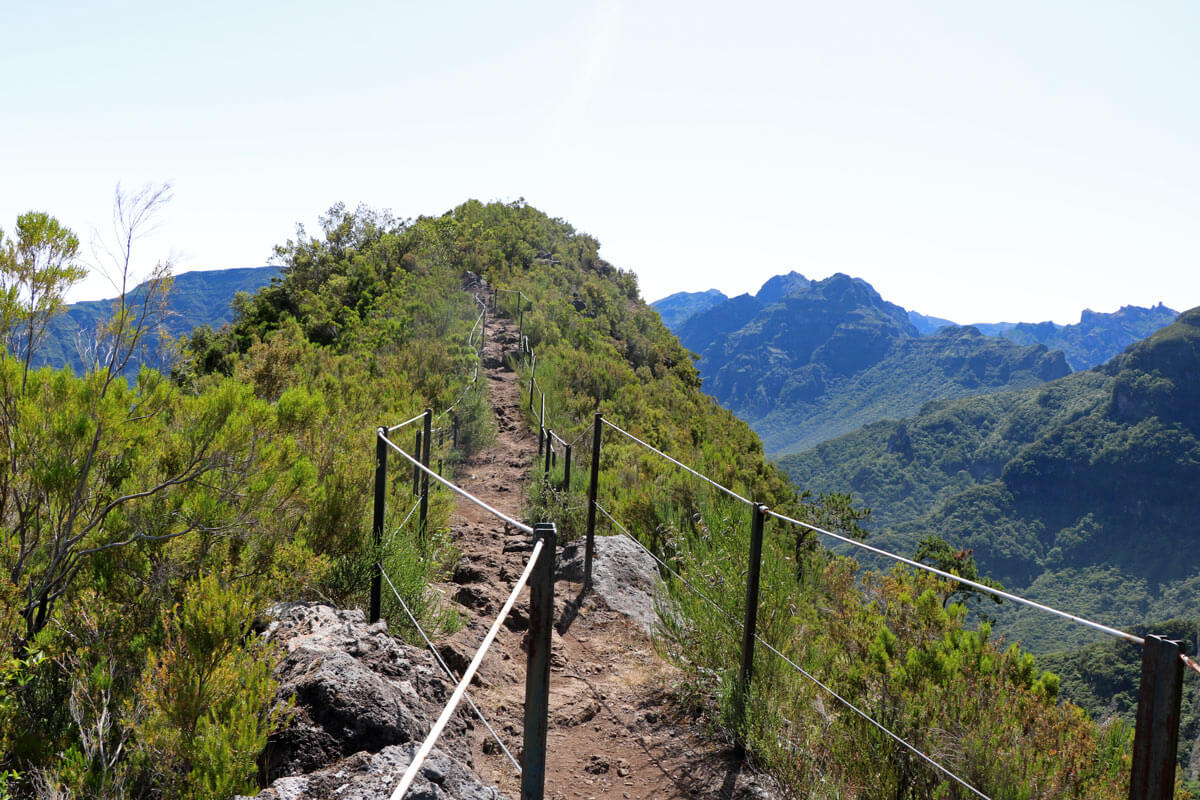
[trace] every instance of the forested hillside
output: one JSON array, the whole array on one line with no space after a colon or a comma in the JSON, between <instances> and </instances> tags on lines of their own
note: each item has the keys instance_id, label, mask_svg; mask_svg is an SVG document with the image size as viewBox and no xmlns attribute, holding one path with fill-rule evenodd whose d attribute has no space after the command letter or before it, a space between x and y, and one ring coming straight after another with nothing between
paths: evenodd
<instances>
[{"instance_id":1,"label":"forested hillside","mask_svg":"<svg viewBox=\"0 0 1200 800\"><path fill-rule=\"evenodd\" d=\"M867 282L839 274L815 283L793 273L769 280L756 295L741 295L695 314L675 329L684 345L700 355L698 366L704 378L704 389L752 425L763 440L768 453L779 454L799 451L877 420L911 415L928 400L987 393L1039 384L1070 372L1061 353L1047 351L1044 346L1019 346L1005 340L981 336L973 328L951 328L923 338L904 309L883 300Z\"/></svg>"},{"instance_id":2,"label":"forested hillside","mask_svg":"<svg viewBox=\"0 0 1200 800\"><path fill-rule=\"evenodd\" d=\"M5 790L18 796L223 797L254 788L257 755L289 710L270 705L277 653L249 633L275 601L322 597L345 605L364 604L367 568L381 558L437 636L455 625L455 618L425 586L454 563L444 530L448 501L435 505L429 542L401 532L376 551L368 545L375 426L452 403L462 392L477 356L466 342L478 306L462 286L468 270L495 286L538 354L536 381L549 398L549 425L572 439L587 430L593 411L748 498L790 515L853 534L857 517L842 495L798 497L748 426L703 394L690 355L639 296L635 277L599 259L599 241L527 205L470 202L438 217L399 220L365 209L331 208L317 237L303 230L276 250L282 277L240 304L228 328L193 333L169 377L144 368L130 384L118 379L122 358L82 377L65 370L29 369L19 350L0 361L4 422L0 492L6 595L0 642L0 738ZM758 632L793 664L760 651L743 724L733 713L750 523L749 509L627 438L606 439L598 478L605 508L688 581L663 573L660 650L683 671L674 698L745 742L756 761L802 790L851 797L925 798L953 792L947 779L795 670L799 666L924 752L931 752L992 797L1123 797L1130 730L1118 721L1098 725L1057 697L1058 679L983 628L969 630L951 586L904 570L866 574L824 549L805 529L771 522L766 533ZM564 495L537 481L529 490L529 518L555 520L567 539L581 530L579 485ZM483 395L470 391L459 410L460 440L468 447L488 439L492 424ZM116 353L131 354L155 304L132 305L110 325ZM3 321L22 320L22 294L10 295ZM1161 402L1175 403L1166 384L1156 384ZM393 608L384 610L397 631L406 628ZM703 590L721 614L691 592ZM1138 414L1136 398L1120 412Z\"/></svg>"},{"instance_id":3,"label":"forested hillside","mask_svg":"<svg viewBox=\"0 0 1200 800\"><path fill-rule=\"evenodd\" d=\"M957 548L971 548L982 571L1032 595L1121 626L1199 613L1200 559L1197 555L1192 522L1200 511L1195 487L1200 479L1200 420L1193 399L1200 387L1200 309L1194 309L1099 369L1075 374L1041 387L985 397L933 403L908 420L880 422L781 462L800 486L816 491L845 490L873 510L871 526L877 540L910 553L926 534L937 534ZM1077 642L1066 628L1033 626L1027 613L1000 612L1010 631L1038 651L1058 650Z\"/></svg>"}]
</instances>

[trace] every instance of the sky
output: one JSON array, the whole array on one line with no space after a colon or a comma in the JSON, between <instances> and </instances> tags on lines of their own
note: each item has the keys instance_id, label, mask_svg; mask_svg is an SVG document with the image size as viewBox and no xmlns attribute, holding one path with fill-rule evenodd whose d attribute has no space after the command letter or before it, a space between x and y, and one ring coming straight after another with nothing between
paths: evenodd
<instances>
[{"instance_id":1,"label":"sky","mask_svg":"<svg viewBox=\"0 0 1200 800\"><path fill-rule=\"evenodd\" d=\"M772 275L794 270L818 279L839 271L864 278L892 303L959 322L1077 320L1080 312L1163 302L1180 311L1200 304L1200 8L1195 2L778 2L359 2L109 2L21 3L5 9L0 56L0 229L28 210L49 211L91 243L109 233L114 189L170 182L173 196L153 234L135 244L135 268L171 256L180 270L263 265L301 222L311 231L333 203L366 204L405 217L441 214L467 199L525 201L599 238L603 258L636 274L647 301L679 291L753 291ZM73 300L112 296L111 286L96 274L72 291Z\"/></svg>"}]
</instances>

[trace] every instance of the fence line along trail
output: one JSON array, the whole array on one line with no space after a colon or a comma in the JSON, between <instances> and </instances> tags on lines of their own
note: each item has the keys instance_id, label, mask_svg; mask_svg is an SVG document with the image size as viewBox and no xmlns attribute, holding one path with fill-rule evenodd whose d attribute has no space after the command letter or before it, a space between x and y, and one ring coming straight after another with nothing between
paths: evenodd
<instances>
[{"instance_id":1,"label":"fence line along trail","mask_svg":"<svg viewBox=\"0 0 1200 800\"><path fill-rule=\"evenodd\" d=\"M557 621L571 619L570 625L554 636L551 666L546 798L613 800L762 797L765 777L753 775L732 757L730 747L701 736L705 723L672 705L665 691L678 674L657 658L649 640L631 621L608 608L593 592L573 610L581 585L559 579L555 592ZM461 674L528 559L531 542L527 534L511 529L472 503L459 502L450 520L454 539L461 553L450 583L438 587L469 621L464 629L436 643L448 664ZM537 454L537 437L522 418L523 395L516 374L504 364L503 353L518 349L516 323L503 319L489 319L481 379L486 379L498 431L496 444L474 455L458 468L456 483L496 509L520 520L526 483ZM510 747L520 747L524 696L525 654L521 646L527 624L528 594L526 590L479 670L471 695ZM478 773L513 799L519 797L519 777L482 725L475 726L472 759ZM767 791L768 796L783 796L773 785Z\"/></svg>"}]
</instances>

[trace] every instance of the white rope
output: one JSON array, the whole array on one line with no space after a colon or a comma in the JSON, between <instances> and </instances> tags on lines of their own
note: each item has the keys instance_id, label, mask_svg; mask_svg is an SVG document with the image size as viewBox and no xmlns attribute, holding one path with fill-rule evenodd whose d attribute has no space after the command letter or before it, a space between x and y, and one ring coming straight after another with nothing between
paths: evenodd
<instances>
[{"instance_id":1,"label":"white rope","mask_svg":"<svg viewBox=\"0 0 1200 800\"><path fill-rule=\"evenodd\" d=\"M512 518L483 501L477 498L465 490L446 480L414 458L380 432L379 437L389 446L411 463L436 481L511 525L522 531L533 534L533 528Z\"/></svg>"},{"instance_id":2,"label":"white rope","mask_svg":"<svg viewBox=\"0 0 1200 800\"><path fill-rule=\"evenodd\" d=\"M767 515L833 538L837 540L939 576L945 579L1063 618L1118 638L1144 645L1143 638L1054 608L984 584L976 582L881 549L848 537L843 536L769 510Z\"/></svg>"},{"instance_id":3,"label":"white rope","mask_svg":"<svg viewBox=\"0 0 1200 800\"><path fill-rule=\"evenodd\" d=\"M394 586L380 562L379 566L381 574L402 608L436 660L448 677L453 681L457 680L455 675L440 654ZM522 773L520 765L479 709L473 702L469 695L464 693L464 698L479 719L515 768L518 775Z\"/></svg>"},{"instance_id":4,"label":"white rope","mask_svg":"<svg viewBox=\"0 0 1200 800\"><path fill-rule=\"evenodd\" d=\"M716 488L748 505L752 505L751 501L730 489L716 482L633 435L606 419L602 418L603 422L615 430L681 468L707 482Z\"/></svg>"},{"instance_id":5,"label":"white rope","mask_svg":"<svg viewBox=\"0 0 1200 800\"><path fill-rule=\"evenodd\" d=\"M762 644L811 681L824 690L854 712L938 770L984 800L992 800L984 794L875 720L794 662L767 642L760 635L755 634L756 641ZM732 623L744 630L744 624L726 611L673 569L635 538L605 510L597 504L597 508L635 544Z\"/></svg>"},{"instance_id":6,"label":"white rope","mask_svg":"<svg viewBox=\"0 0 1200 800\"><path fill-rule=\"evenodd\" d=\"M387 430L389 434L397 430L420 420L425 416L425 411L406 421L390 427Z\"/></svg>"},{"instance_id":7,"label":"white rope","mask_svg":"<svg viewBox=\"0 0 1200 800\"><path fill-rule=\"evenodd\" d=\"M477 652L471 663L465 671L442 713L414 757L397 787L390 797L390 800L401 800L407 790L415 779L417 774L452 715L479 667L485 654L497 635L501 626L515 602L519 593L528 580L544 547L545 539L539 539L534 546L527 565Z\"/></svg>"},{"instance_id":8,"label":"white rope","mask_svg":"<svg viewBox=\"0 0 1200 800\"><path fill-rule=\"evenodd\" d=\"M418 499L408 513L405 518L391 533L385 546L389 546L399 532L407 523L411 518L413 514L420 505L420 499Z\"/></svg>"}]
</instances>

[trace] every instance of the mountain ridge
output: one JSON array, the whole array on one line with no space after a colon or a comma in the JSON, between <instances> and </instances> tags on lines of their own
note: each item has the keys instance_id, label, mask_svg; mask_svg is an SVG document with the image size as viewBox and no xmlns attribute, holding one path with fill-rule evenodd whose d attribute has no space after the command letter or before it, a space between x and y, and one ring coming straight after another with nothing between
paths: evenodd
<instances>
[{"instance_id":1,"label":"mountain ridge","mask_svg":"<svg viewBox=\"0 0 1200 800\"><path fill-rule=\"evenodd\" d=\"M911 553L922 535L939 535L955 548L972 548L981 570L1016 588L1122 626L1200 612L1195 590L1200 587L1200 558L1191 557L1190 521L1200 514L1194 487L1200 480L1200 413L1191 400L1200 390L1200 307L1098 367L1026 390L932 403L907 419L882 421L779 462L800 486L815 492L852 491L858 501L874 509L874 536L884 546ZM1079 639L1060 627L1047 634L1036 633L1020 612L1002 611L1001 617L1027 644L1042 652Z\"/></svg>"},{"instance_id":2,"label":"mountain ridge","mask_svg":"<svg viewBox=\"0 0 1200 800\"><path fill-rule=\"evenodd\" d=\"M233 300L239 292L253 293L269 283L280 274L280 268L273 266L212 270L196 270L174 276L171 292L167 295L167 313L164 323L165 332L176 339L203 324L216 329L234 320ZM63 313L50 321L44 339L32 362L35 366L70 367L77 375L84 371L84 358L80 348L93 336L98 326L111 315L115 298L75 302L68 306ZM144 282L131 290L130 297L134 303L147 290Z\"/></svg>"},{"instance_id":3,"label":"mountain ridge","mask_svg":"<svg viewBox=\"0 0 1200 800\"><path fill-rule=\"evenodd\" d=\"M881 418L911 414L928 400L1034 385L1068 373L1065 360L1041 345L1025 346L981 335L974 327L953 328L924 338L905 309L882 298L867 281L841 273L813 282L794 272L769 280L759 292L727 299L693 315L675 330L684 346L697 353L704 389L752 425L762 438L769 454L793 453Z\"/></svg>"}]
</instances>

